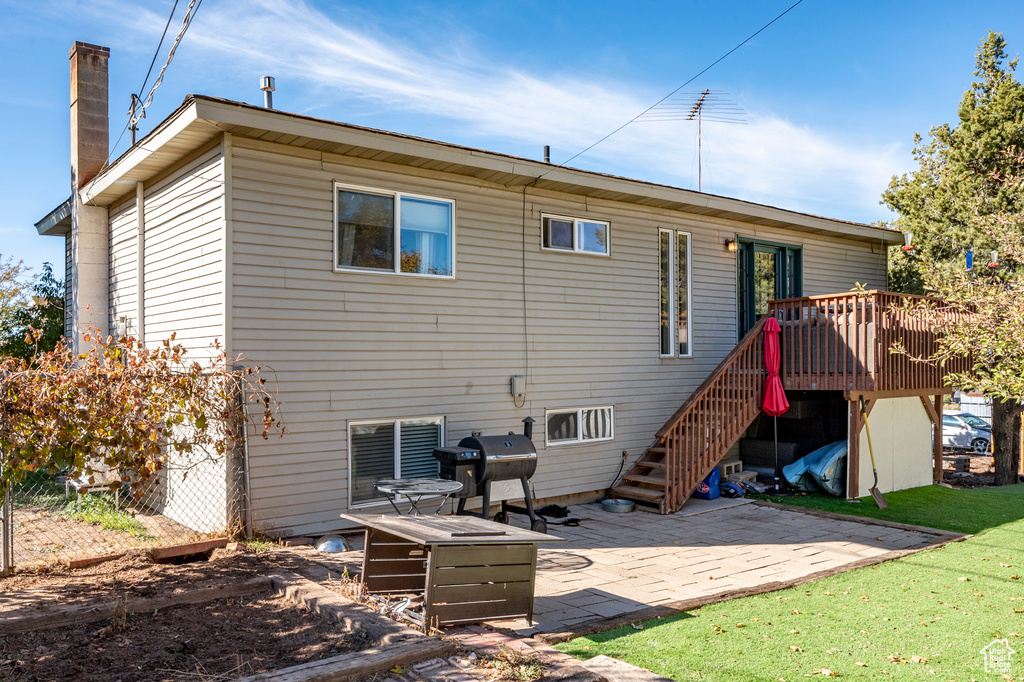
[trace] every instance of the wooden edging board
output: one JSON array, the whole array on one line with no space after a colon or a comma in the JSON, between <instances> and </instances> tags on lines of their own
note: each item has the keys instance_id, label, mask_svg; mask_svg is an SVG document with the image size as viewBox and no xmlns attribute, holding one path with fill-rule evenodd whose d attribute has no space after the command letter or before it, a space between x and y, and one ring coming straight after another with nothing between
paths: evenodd
<instances>
[{"instance_id":1,"label":"wooden edging board","mask_svg":"<svg viewBox=\"0 0 1024 682\"><path fill-rule=\"evenodd\" d=\"M398 665L410 665L426 659L446 656L454 650L454 645L438 637L423 637L386 646L337 656L241 679L235 682L337 682L362 678L387 671Z\"/></svg>"},{"instance_id":2,"label":"wooden edging board","mask_svg":"<svg viewBox=\"0 0 1024 682\"><path fill-rule=\"evenodd\" d=\"M549 633L534 633L533 638L548 644L555 644L578 637L605 631L631 623L693 610L712 604L750 596L760 595L805 584L852 570L880 564L924 551L936 549L952 543L966 540L970 535L958 535L925 547L891 551L881 555L866 558L789 580L769 582L750 587L663 604L614 617L597 619L581 623L566 631ZM944 531L938 531L934 534L953 535Z\"/></svg>"},{"instance_id":3,"label":"wooden edging board","mask_svg":"<svg viewBox=\"0 0 1024 682\"><path fill-rule=\"evenodd\" d=\"M186 555L197 554L219 548L225 548L229 543L229 538L223 537L180 545L152 548L148 553L152 560L157 562Z\"/></svg>"},{"instance_id":4,"label":"wooden edging board","mask_svg":"<svg viewBox=\"0 0 1024 682\"><path fill-rule=\"evenodd\" d=\"M227 583L214 587L191 590L166 597L132 599L121 602L96 603L77 605L59 605L43 609L36 613L21 615L16 611L8 614L0 614L0 636L88 623L110 618L117 612L136 613L148 612L179 605L203 603L214 600L269 591L272 586L271 579L265 576L234 583Z\"/></svg>"},{"instance_id":5,"label":"wooden edging board","mask_svg":"<svg viewBox=\"0 0 1024 682\"><path fill-rule=\"evenodd\" d=\"M269 578L274 589L278 595L320 616L339 623L348 631L357 631L365 633L370 639L377 640L386 645L413 639L424 639L423 634L392 619L382 615L365 605L348 599L339 593L329 589L298 574L278 569L270 573Z\"/></svg>"},{"instance_id":6,"label":"wooden edging board","mask_svg":"<svg viewBox=\"0 0 1024 682\"><path fill-rule=\"evenodd\" d=\"M379 640L383 646L319 660L245 678L238 682L335 682L362 678L387 671L399 664L408 666L429 658L444 657L454 651L454 644L438 637L426 636L312 581L295 573L279 570L269 574L278 595L319 615L342 624L346 630L363 632L373 639Z\"/></svg>"}]
</instances>

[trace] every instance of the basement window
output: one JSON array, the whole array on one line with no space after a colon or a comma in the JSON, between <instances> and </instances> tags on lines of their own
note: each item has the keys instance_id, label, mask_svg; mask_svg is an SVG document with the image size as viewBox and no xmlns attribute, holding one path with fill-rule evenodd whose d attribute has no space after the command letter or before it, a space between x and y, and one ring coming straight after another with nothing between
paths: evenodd
<instances>
[{"instance_id":1,"label":"basement window","mask_svg":"<svg viewBox=\"0 0 1024 682\"><path fill-rule=\"evenodd\" d=\"M436 277L452 277L454 258L454 201L450 200L389 191L336 185L335 269Z\"/></svg>"},{"instance_id":2,"label":"basement window","mask_svg":"<svg viewBox=\"0 0 1024 682\"><path fill-rule=\"evenodd\" d=\"M560 216L547 216L542 216L542 248L551 250L569 251L602 255L609 255L609 239L610 225L606 222Z\"/></svg>"},{"instance_id":3,"label":"basement window","mask_svg":"<svg viewBox=\"0 0 1024 682\"><path fill-rule=\"evenodd\" d=\"M381 479L398 478L437 478L439 474L439 463L433 456L433 450L444 443L444 421L442 417L351 423L349 429L350 481L350 507L385 500L384 496L373 488L374 482Z\"/></svg>"},{"instance_id":4,"label":"basement window","mask_svg":"<svg viewBox=\"0 0 1024 682\"><path fill-rule=\"evenodd\" d=\"M547 440L547 445L558 445L612 440L614 436L613 421L613 406L568 409L548 410L545 416Z\"/></svg>"}]
</instances>

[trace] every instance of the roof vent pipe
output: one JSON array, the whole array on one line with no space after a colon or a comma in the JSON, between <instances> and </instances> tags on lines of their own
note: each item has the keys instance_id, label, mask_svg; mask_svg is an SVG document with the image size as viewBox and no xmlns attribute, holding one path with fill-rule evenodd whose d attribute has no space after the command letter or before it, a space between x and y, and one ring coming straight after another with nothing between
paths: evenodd
<instances>
[{"instance_id":1,"label":"roof vent pipe","mask_svg":"<svg viewBox=\"0 0 1024 682\"><path fill-rule=\"evenodd\" d=\"M545 145L544 148L544 162L546 163L550 163L550 145Z\"/></svg>"},{"instance_id":2,"label":"roof vent pipe","mask_svg":"<svg viewBox=\"0 0 1024 682\"><path fill-rule=\"evenodd\" d=\"M263 76L260 80L260 88L264 93L264 106L268 109L273 109L273 101L272 94L275 89L275 79L271 76Z\"/></svg>"}]
</instances>

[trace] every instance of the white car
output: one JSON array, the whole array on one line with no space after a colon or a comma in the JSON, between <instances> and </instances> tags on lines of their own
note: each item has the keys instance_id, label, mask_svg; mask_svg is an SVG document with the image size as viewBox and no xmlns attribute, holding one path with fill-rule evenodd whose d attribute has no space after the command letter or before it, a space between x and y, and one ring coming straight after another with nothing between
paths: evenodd
<instances>
[{"instance_id":1,"label":"white car","mask_svg":"<svg viewBox=\"0 0 1024 682\"><path fill-rule=\"evenodd\" d=\"M991 425L986 421L972 414L961 412L949 412L943 414L942 440L944 448L973 450L977 454L986 454L990 452L991 432Z\"/></svg>"}]
</instances>

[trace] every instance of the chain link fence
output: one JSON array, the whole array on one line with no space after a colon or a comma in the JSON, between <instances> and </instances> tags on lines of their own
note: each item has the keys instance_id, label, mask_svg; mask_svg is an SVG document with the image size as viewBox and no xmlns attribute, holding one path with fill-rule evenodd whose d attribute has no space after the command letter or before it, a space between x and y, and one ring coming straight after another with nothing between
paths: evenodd
<instances>
[{"instance_id":1,"label":"chain link fence","mask_svg":"<svg viewBox=\"0 0 1024 682\"><path fill-rule=\"evenodd\" d=\"M214 537L237 536L245 533L247 524L245 460L241 453L225 456L167 456L160 470L144 480L130 472L121 472L96 466L90 475L73 478L58 474L34 472L8 491L0 511L0 576L13 570L28 570L142 549L187 543Z\"/></svg>"}]
</instances>

